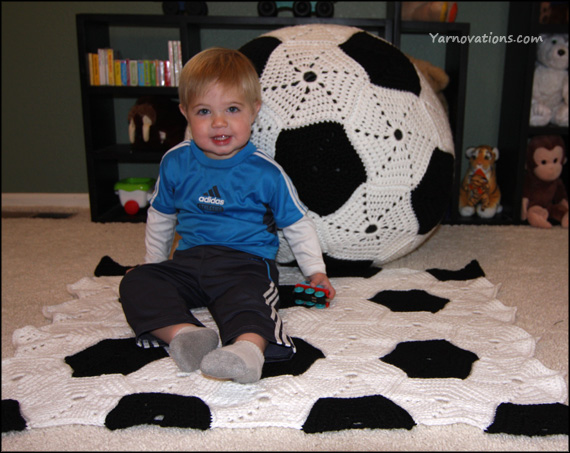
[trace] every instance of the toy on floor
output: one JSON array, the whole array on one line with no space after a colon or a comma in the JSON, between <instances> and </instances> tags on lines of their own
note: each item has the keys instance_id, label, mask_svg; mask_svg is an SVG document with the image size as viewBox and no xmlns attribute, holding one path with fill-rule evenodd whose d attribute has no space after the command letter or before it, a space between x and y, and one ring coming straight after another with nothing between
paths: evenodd
<instances>
[{"instance_id":1,"label":"toy on floor","mask_svg":"<svg viewBox=\"0 0 570 453\"><path fill-rule=\"evenodd\" d=\"M541 35L542 41L538 44L533 83L531 109L529 124L533 126L544 126L550 123L560 126L568 126L568 39L568 35L546 35Z\"/></svg>"},{"instance_id":2,"label":"toy on floor","mask_svg":"<svg viewBox=\"0 0 570 453\"><path fill-rule=\"evenodd\" d=\"M452 23L455 21L458 7L456 2L410 2L404 1L402 4L401 20L418 21L447 22Z\"/></svg>"},{"instance_id":3,"label":"toy on floor","mask_svg":"<svg viewBox=\"0 0 570 453\"><path fill-rule=\"evenodd\" d=\"M296 284L294 289L295 305L303 305L309 307L324 308L329 307L330 303L328 299L329 295L329 291L321 286L312 287L308 281L304 281L303 283Z\"/></svg>"},{"instance_id":4,"label":"toy on floor","mask_svg":"<svg viewBox=\"0 0 570 453\"><path fill-rule=\"evenodd\" d=\"M475 147L471 147L466 150L466 155L469 160L469 167L460 186L459 211L462 216L470 216L477 212L477 215L482 218L491 218L497 213L503 211L500 203L501 197L501 193L496 180L496 168L495 163L499 156L499 152L497 148L486 145L482 145Z\"/></svg>"},{"instance_id":5,"label":"toy on floor","mask_svg":"<svg viewBox=\"0 0 570 453\"><path fill-rule=\"evenodd\" d=\"M530 225L540 228L551 228L552 225L548 218L553 219L561 223L562 227L568 228L568 212L569 208L567 192L561 177L563 166L566 162L565 145L561 136L555 135L548 136L536 136L531 139L527 147L526 166L526 174L523 189L521 220L528 220Z\"/></svg>"},{"instance_id":6,"label":"toy on floor","mask_svg":"<svg viewBox=\"0 0 570 453\"><path fill-rule=\"evenodd\" d=\"M153 178L126 178L116 183L114 187L115 192L118 194L121 204L124 208L125 212L130 215L134 215L138 213L140 209L146 207L153 191L156 180Z\"/></svg>"}]
</instances>

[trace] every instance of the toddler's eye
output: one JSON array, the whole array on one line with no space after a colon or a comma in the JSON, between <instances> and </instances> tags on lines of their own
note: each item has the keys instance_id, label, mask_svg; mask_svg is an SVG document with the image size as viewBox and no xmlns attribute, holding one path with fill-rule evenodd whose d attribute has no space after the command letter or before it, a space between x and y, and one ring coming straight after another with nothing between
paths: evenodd
<instances>
[{"instance_id":1,"label":"toddler's eye","mask_svg":"<svg viewBox=\"0 0 570 453\"><path fill-rule=\"evenodd\" d=\"M205 115L209 113L209 110L207 109L202 109L198 110L197 114L200 115Z\"/></svg>"},{"instance_id":2,"label":"toddler's eye","mask_svg":"<svg viewBox=\"0 0 570 453\"><path fill-rule=\"evenodd\" d=\"M231 106L233 107L229 107L228 111L232 113L236 113L239 112L239 108L235 106Z\"/></svg>"}]
</instances>

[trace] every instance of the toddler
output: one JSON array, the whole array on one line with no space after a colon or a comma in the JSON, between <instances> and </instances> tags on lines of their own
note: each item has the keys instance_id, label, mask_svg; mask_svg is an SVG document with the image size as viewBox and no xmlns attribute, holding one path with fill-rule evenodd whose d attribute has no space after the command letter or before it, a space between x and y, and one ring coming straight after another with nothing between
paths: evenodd
<instances>
[{"instance_id":1,"label":"toddler","mask_svg":"<svg viewBox=\"0 0 570 453\"><path fill-rule=\"evenodd\" d=\"M180 109L187 120L192 137L169 150L162 158L157 181L148 212L145 241L146 249L145 264L134 268L127 273L120 284L120 298L126 318L136 334L138 345L169 345L169 354L182 371L191 372L200 369L205 376L245 383L258 382L265 361L287 360L295 351L294 344L286 332L279 314L278 275L275 259L279 244L277 232L281 228L303 273L312 283L329 289L331 299L336 293L328 278L315 228L290 179L272 158L258 150L250 141L251 127L261 106L261 92L258 76L250 60L237 50L211 48L198 53L183 68L179 87ZM193 316L191 308L207 307L218 327L222 347L218 348L218 335ZM182 236L172 258L168 260L175 230Z\"/></svg>"}]
</instances>

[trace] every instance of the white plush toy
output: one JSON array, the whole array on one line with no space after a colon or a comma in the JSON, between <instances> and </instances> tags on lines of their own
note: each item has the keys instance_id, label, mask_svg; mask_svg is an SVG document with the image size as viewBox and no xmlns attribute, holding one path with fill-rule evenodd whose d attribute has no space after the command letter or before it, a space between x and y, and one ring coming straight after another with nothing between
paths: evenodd
<instances>
[{"instance_id":1,"label":"white plush toy","mask_svg":"<svg viewBox=\"0 0 570 453\"><path fill-rule=\"evenodd\" d=\"M530 121L530 126L544 126L550 123L560 126L568 126L568 35L541 35L542 41L538 46L537 55L537 60L534 75Z\"/></svg>"}]
</instances>

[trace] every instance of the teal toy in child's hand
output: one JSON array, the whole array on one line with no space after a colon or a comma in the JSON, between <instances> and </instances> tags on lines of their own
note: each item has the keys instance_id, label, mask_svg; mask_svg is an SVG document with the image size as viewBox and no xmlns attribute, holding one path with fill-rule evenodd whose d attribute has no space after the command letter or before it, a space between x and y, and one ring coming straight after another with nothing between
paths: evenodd
<instances>
[{"instance_id":1,"label":"teal toy in child's hand","mask_svg":"<svg viewBox=\"0 0 570 453\"><path fill-rule=\"evenodd\" d=\"M325 308L329 306L329 290L319 285L316 287L312 287L308 281L302 283L296 284L293 291L296 305L303 305L307 307Z\"/></svg>"}]
</instances>

